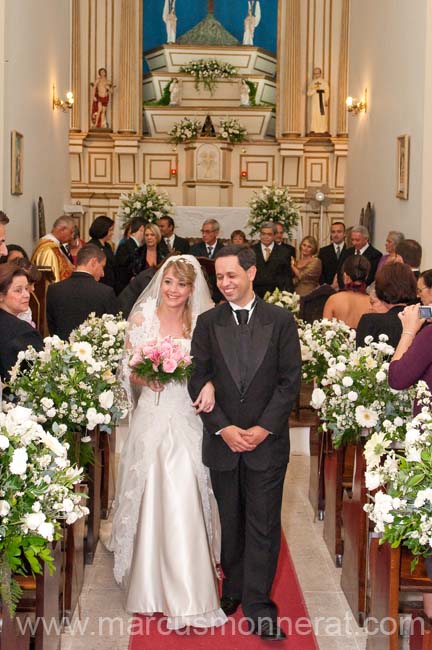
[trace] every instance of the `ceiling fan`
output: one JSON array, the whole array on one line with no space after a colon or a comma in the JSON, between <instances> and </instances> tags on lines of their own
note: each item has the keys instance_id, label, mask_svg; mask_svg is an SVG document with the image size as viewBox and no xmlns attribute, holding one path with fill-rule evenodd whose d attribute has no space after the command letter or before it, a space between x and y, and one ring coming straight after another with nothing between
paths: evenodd
<instances>
[{"instance_id":1,"label":"ceiling fan","mask_svg":"<svg viewBox=\"0 0 432 650\"><path fill-rule=\"evenodd\" d=\"M325 184L318 186L308 186L305 198L309 201L309 205L312 211L319 212L320 216L319 227L319 233L320 245L323 245L326 234L326 227L328 224L324 223L324 210L328 208L332 203L330 196L330 187Z\"/></svg>"}]
</instances>

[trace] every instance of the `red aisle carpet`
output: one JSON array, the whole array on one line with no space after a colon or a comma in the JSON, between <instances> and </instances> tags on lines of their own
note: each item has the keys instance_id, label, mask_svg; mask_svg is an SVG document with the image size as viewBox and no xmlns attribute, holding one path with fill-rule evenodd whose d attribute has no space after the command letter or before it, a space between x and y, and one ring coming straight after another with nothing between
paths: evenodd
<instances>
[{"instance_id":1,"label":"red aisle carpet","mask_svg":"<svg viewBox=\"0 0 432 650\"><path fill-rule=\"evenodd\" d=\"M234 617L230 617L225 626L208 630L196 630L191 627L176 631L168 631L161 616L157 621L154 616L150 625L145 624L151 619L144 616L136 615L132 627L133 632L130 637L129 650L159 649L168 650L222 650L262 650L269 645L256 636L249 633L245 623L242 619L242 613L239 609ZM318 644L309 624L309 617L286 542L283 536L275 583L273 589L273 598L278 605L279 617L284 619L280 625L287 635L287 639L275 645L286 650L318 650Z\"/></svg>"}]
</instances>

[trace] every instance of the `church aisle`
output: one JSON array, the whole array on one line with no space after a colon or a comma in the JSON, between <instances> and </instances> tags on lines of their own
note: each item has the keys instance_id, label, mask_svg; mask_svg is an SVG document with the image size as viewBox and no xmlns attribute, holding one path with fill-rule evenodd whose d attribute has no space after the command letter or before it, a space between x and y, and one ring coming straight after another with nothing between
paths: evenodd
<instances>
[{"instance_id":1,"label":"church aisle","mask_svg":"<svg viewBox=\"0 0 432 650\"><path fill-rule=\"evenodd\" d=\"M309 456L293 455L289 467L285 484L282 518L283 528L315 633L321 650L365 650L365 635L355 623L340 587L340 569L335 568L322 538L322 523L313 521L312 510L307 499L309 468ZM103 545L99 544L93 566L86 567L85 583L81 598L81 621L76 613L71 626L62 637L61 650L128 650L131 619L123 609L123 594L114 581L112 574L112 557Z\"/></svg>"}]
</instances>

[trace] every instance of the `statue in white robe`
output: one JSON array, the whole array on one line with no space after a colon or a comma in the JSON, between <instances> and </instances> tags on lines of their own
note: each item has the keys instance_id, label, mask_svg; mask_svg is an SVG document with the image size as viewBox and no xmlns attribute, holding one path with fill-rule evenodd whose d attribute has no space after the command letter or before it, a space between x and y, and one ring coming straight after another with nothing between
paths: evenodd
<instances>
[{"instance_id":1,"label":"statue in white robe","mask_svg":"<svg viewBox=\"0 0 432 650\"><path fill-rule=\"evenodd\" d=\"M308 87L307 94L310 98L310 133L328 133L329 129L328 118L329 86L322 76L322 69L316 66L313 70L312 80Z\"/></svg>"},{"instance_id":2,"label":"statue in white robe","mask_svg":"<svg viewBox=\"0 0 432 650\"><path fill-rule=\"evenodd\" d=\"M259 24L261 19L261 15L260 0L248 0L248 13L244 21L244 28L243 45L253 45L254 33L255 29Z\"/></svg>"},{"instance_id":3,"label":"statue in white robe","mask_svg":"<svg viewBox=\"0 0 432 650\"><path fill-rule=\"evenodd\" d=\"M175 12L175 8L176 0L165 0L165 3L163 13L163 19L166 25L167 37L167 43L176 43L176 31L177 17Z\"/></svg>"}]
</instances>

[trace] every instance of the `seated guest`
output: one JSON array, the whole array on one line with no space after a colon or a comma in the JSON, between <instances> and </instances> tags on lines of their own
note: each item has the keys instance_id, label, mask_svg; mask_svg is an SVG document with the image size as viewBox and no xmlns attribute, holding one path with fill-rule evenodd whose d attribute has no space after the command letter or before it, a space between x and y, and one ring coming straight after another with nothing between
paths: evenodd
<instances>
[{"instance_id":1,"label":"seated guest","mask_svg":"<svg viewBox=\"0 0 432 650\"><path fill-rule=\"evenodd\" d=\"M132 270L133 276L137 275L142 271L152 267L156 267L166 256L167 250L165 245L165 251L161 245L161 233L159 227L155 224L148 223L145 227L144 232L144 243L134 252L134 256Z\"/></svg>"},{"instance_id":2,"label":"seated guest","mask_svg":"<svg viewBox=\"0 0 432 650\"><path fill-rule=\"evenodd\" d=\"M318 250L318 244L316 240L313 236L305 236L301 242L300 247L300 257L297 263L292 258L292 268L295 292L302 296L306 295L315 289L320 285L320 279L322 271L322 265L321 260L316 257Z\"/></svg>"},{"instance_id":3,"label":"seated guest","mask_svg":"<svg viewBox=\"0 0 432 650\"><path fill-rule=\"evenodd\" d=\"M386 254L382 255L379 261L377 269L378 271L385 264L390 262L401 261L398 257L398 255L396 252L396 248L399 243L404 240L404 234L398 231L389 231L385 242Z\"/></svg>"},{"instance_id":4,"label":"seated guest","mask_svg":"<svg viewBox=\"0 0 432 650\"><path fill-rule=\"evenodd\" d=\"M113 288L116 294L118 290L117 267L116 257L110 244L114 230L114 221L107 216L101 215L94 220L89 229L89 233L90 239L88 243L93 245L104 251L106 256L106 264L104 270L104 275L101 279L100 282Z\"/></svg>"},{"instance_id":5,"label":"seated guest","mask_svg":"<svg viewBox=\"0 0 432 650\"><path fill-rule=\"evenodd\" d=\"M190 247L188 240L175 234L174 230L175 228L175 222L171 216L164 216L159 219L158 224L162 238L161 245L166 245L166 254L167 254L173 251L184 254L188 254Z\"/></svg>"},{"instance_id":6,"label":"seated guest","mask_svg":"<svg viewBox=\"0 0 432 650\"><path fill-rule=\"evenodd\" d=\"M118 291L121 291L129 282L133 275L134 252L143 244L144 238L144 231L147 223L143 217L133 217L129 223L129 236L120 242L118 246L115 254L117 266Z\"/></svg>"},{"instance_id":7,"label":"seated guest","mask_svg":"<svg viewBox=\"0 0 432 650\"><path fill-rule=\"evenodd\" d=\"M404 263L409 265L417 280L420 274L420 269L422 254L422 247L416 240L410 239L403 239L396 247L396 253Z\"/></svg>"},{"instance_id":8,"label":"seated guest","mask_svg":"<svg viewBox=\"0 0 432 650\"><path fill-rule=\"evenodd\" d=\"M356 329L360 319L363 315L369 311L370 305L369 297L366 293L366 282L370 268L370 263L366 258L360 255L353 255L346 259L342 267L342 275L345 289L329 297L325 304L323 317L330 319L335 318L344 322L351 328Z\"/></svg>"},{"instance_id":9,"label":"seated guest","mask_svg":"<svg viewBox=\"0 0 432 650\"><path fill-rule=\"evenodd\" d=\"M20 245L14 244L8 244L7 247L8 252L6 261L11 262L17 259L25 259L29 261L29 258L25 250Z\"/></svg>"},{"instance_id":10,"label":"seated guest","mask_svg":"<svg viewBox=\"0 0 432 650\"><path fill-rule=\"evenodd\" d=\"M246 235L242 230L238 229L232 232L230 236L230 240L232 244L241 245L247 245L248 241L247 240Z\"/></svg>"},{"instance_id":11,"label":"seated guest","mask_svg":"<svg viewBox=\"0 0 432 650\"><path fill-rule=\"evenodd\" d=\"M365 337L371 335L375 341L379 341L379 334L386 334L388 338L388 343L394 347L398 344L402 331L401 322L398 315L407 305L412 304L416 301L416 280L409 266L401 263L390 263L383 266L376 275L375 282L376 297L381 301L382 305L386 309L386 313L371 313L363 315L358 325L356 339L357 346L363 346Z\"/></svg>"},{"instance_id":12,"label":"seated guest","mask_svg":"<svg viewBox=\"0 0 432 650\"><path fill-rule=\"evenodd\" d=\"M295 259L296 255L295 247L290 244L284 242L284 238L285 234L283 226L281 223L275 222L275 231L274 242L276 246L281 246L287 249L291 256L291 257Z\"/></svg>"},{"instance_id":13,"label":"seated guest","mask_svg":"<svg viewBox=\"0 0 432 650\"><path fill-rule=\"evenodd\" d=\"M293 291L291 267L291 260L293 259L287 249L275 245L274 240L276 227L274 223L270 221L261 224L259 238L260 236L260 242L252 247L256 256L256 266L257 270L253 284L254 290L257 295L262 298L267 291L272 292L277 288L282 290Z\"/></svg>"},{"instance_id":14,"label":"seated guest","mask_svg":"<svg viewBox=\"0 0 432 650\"><path fill-rule=\"evenodd\" d=\"M117 312L116 297L113 289L98 282L103 277L106 258L104 250L87 243L78 253L77 266L71 277L64 281L49 285L47 292L47 322L50 335L56 334L65 341L73 330L87 319L90 313L94 312L98 317L106 313L113 314Z\"/></svg>"},{"instance_id":15,"label":"seated guest","mask_svg":"<svg viewBox=\"0 0 432 650\"><path fill-rule=\"evenodd\" d=\"M347 247L345 243L345 226L343 222L338 221L332 223L330 235L331 244L320 248L318 256L322 264L322 272L320 280L320 284L328 284L334 288L343 288L343 281L341 273L342 266L347 257Z\"/></svg>"},{"instance_id":16,"label":"seated guest","mask_svg":"<svg viewBox=\"0 0 432 650\"><path fill-rule=\"evenodd\" d=\"M36 266L30 262L29 258L17 258L12 262L27 273L28 283L29 290L31 294L33 293L35 288L35 284L41 280L42 275ZM27 310L18 315L18 318L27 322L33 327L37 327L33 320L33 316L31 307L29 306Z\"/></svg>"},{"instance_id":17,"label":"seated guest","mask_svg":"<svg viewBox=\"0 0 432 650\"><path fill-rule=\"evenodd\" d=\"M63 280L70 276L74 268L69 252L66 247L72 239L75 225L74 219L71 216L63 215L55 220L51 232L40 239L37 244L31 258L32 263L40 267L49 267L52 269L56 282Z\"/></svg>"},{"instance_id":18,"label":"seated guest","mask_svg":"<svg viewBox=\"0 0 432 650\"><path fill-rule=\"evenodd\" d=\"M417 281L417 294L421 301L423 305L432 305L432 269L425 271L421 273Z\"/></svg>"},{"instance_id":19,"label":"seated guest","mask_svg":"<svg viewBox=\"0 0 432 650\"><path fill-rule=\"evenodd\" d=\"M220 228L219 222L215 219L208 219L203 222L201 230L202 241L192 246L189 253L197 257L206 257L210 259L214 259L218 251L223 248L223 244L218 239Z\"/></svg>"},{"instance_id":20,"label":"seated guest","mask_svg":"<svg viewBox=\"0 0 432 650\"><path fill-rule=\"evenodd\" d=\"M0 264L0 337L3 343L0 349L0 376L3 381L8 381L10 368L16 363L19 352L25 350L30 344L38 351L43 350L43 340L38 331L27 322L20 320L19 315L28 310L30 298L30 293L28 279L25 269L19 268L15 263Z\"/></svg>"},{"instance_id":21,"label":"seated guest","mask_svg":"<svg viewBox=\"0 0 432 650\"><path fill-rule=\"evenodd\" d=\"M366 227L359 225L352 227L351 234L351 239L352 247L347 249L347 256L355 254L356 255L363 255L368 259L371 265L367 285L373 284L378 264L381 257L382 253L371 245L369 241L369 232Z\"/></svg>"}]
</instances>

